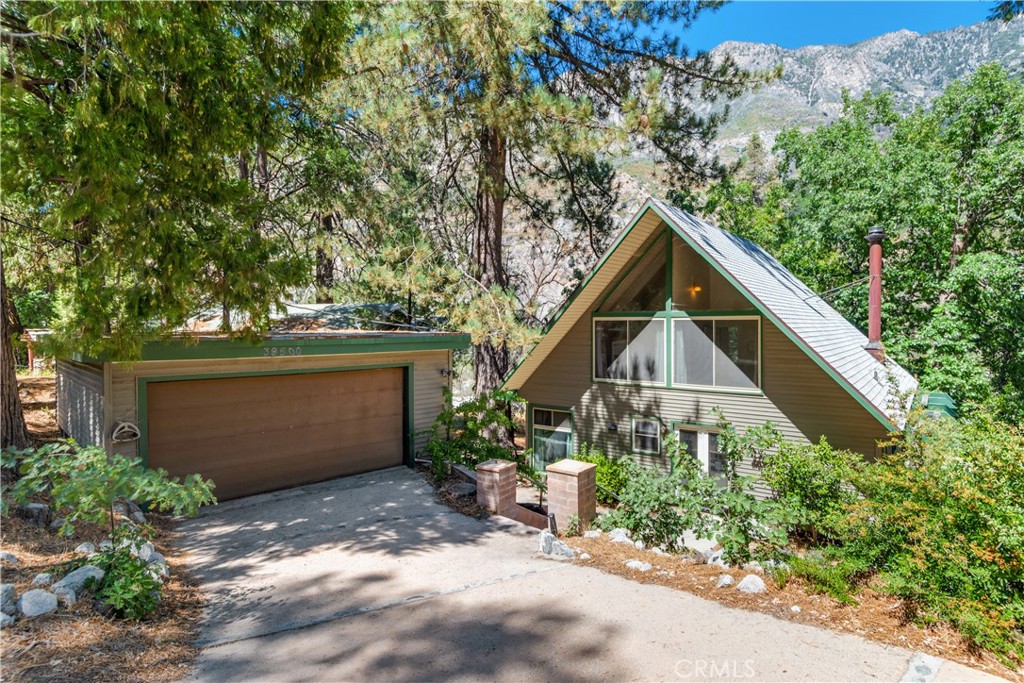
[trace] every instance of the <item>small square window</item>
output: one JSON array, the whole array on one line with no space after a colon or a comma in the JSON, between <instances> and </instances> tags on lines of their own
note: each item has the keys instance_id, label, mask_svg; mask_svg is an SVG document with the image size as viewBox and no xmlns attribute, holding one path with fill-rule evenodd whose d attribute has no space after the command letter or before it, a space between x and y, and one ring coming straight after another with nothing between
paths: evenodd
<instances>
[{"instance_id":1,"label":"small square window","mask_svg":"<svg viewBox=\"0 0 1024 683\"><path fill-rule=\"evenodd\" d=\"M638 453L661 454L661 426L660 422L654 419L644 418L638 418L633 420L632 444L633 451Z\"/></svg>"}]
</instances>

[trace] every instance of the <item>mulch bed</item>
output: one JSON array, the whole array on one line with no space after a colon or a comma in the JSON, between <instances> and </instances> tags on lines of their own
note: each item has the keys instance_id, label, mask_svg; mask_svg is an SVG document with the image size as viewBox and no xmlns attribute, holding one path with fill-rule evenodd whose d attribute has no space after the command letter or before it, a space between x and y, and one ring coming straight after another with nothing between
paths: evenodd
<instances>
[{"instance_id":1,"label":"mulch bed","mask_svg":"<svg viewBox=\"0 0 1024 683\"><path fill-rule=\"evenodd\" d=\"M204 602L196 584L189 577L186 559L172 547L177 534L170 521L157 515L148 516L154 531L153 543L167 560L171 575L165 584L161 603L155 612L137 623L103 616L94 608L88 596L80 596L77 604L34 619L21 619L3 631L0 646L4 681L127 681L154 682L186 678L198 651L194 646ZM38 573L52 570L59 579L60 565L74 557L73 548L85 541L97 543L109 534L106 528L84 523L76 523L76 534L70 538L59 538L54 532L13 516L4 518L0 548L15 555L21 561L16 567L3 566L3 582L16 584L18 596L32 588L31 579ZM19 379L29 430L37 444L61 437L55 423L53 376Z\"/></svg>"},{"instance_id":2,"label":"mulch bed","mask_svg":"<svg viewBox=\"0 0 1024 683\"><path fill-rule=\"evenodd\" d=\"M996 656L972 646L954 628L941 624L925 627L918 625L904 602L866 587L856 595L858 605L844 605L830 596L813 594L802 579L791 576L784 587L780 587L767 575L761 575L769 590L761 594L746 594L732 587L716 588L716 580L724 573L732 575L737 583L750 572L697 563L683 556L663 556L650 551L642 551L624 543L612 543L606 535L596 539L572 538L564 539L572 547L581 549L592 556L587 560L577 560L578 564L592 567L642 583L662 585L734 607L766 613L781 619L847 632L875 641L941 657L999 676L1024 683L1024 671L1015 671L1003 665ZM645 572L630 569L623 564L629 559L639 559L652 565L652 570ZM799 613L792 611L793 606L800 607Z\"/></svg>"}]
</instances>

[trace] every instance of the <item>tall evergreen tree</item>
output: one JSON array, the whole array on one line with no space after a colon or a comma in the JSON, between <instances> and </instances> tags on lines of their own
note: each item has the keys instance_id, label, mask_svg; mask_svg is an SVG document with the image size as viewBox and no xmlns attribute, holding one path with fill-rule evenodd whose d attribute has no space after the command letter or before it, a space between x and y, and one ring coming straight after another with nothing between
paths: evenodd
<instances>
[{"instance_id":1,"label":"tall evergreen tree","mask_svg":"<svg viewBox=\"0 0 1024 683\"><path fill-rule=\"evenodd\" d=\"M752 79L727 58L715 61L707 54L691 54L677 38L702 12L718 7L720 2L499 2L391 3L361 30L355 52L370 76L362 82L360 110L367 124L391 142L418 138L429 141L435 161L429 194L435 216L423 218L470 286L463 294L464 327L474 334L477 394L499 385L509 367L511 350L527 340L517 325L523 321L506 255L506 223L513 210L518 221L551 226L556 215L573 219L594 253L602 250L612 226L613 172L606 154L633 146L655 156L672 185L684 185L713 176L720 171L708 149L721 115L698 113L698 103L739 93Z\"/></svg>"},{"instance_id":2,"label":"tall evergreen tree","mask_svg":"<svg viewBox=\"0 0 1024 683\"><path fill-rule=\"evenodd\" d=\"M213 305L235 314L235 333L255 333L265 328L270 308L284 297L288 287L305 282L310 269L273 227L268 199L269 154L302 116L303 104L327 80L341 76L341 49L352 36L351 3L152 3L148 2L76 3L48 2L4 3L0 9L2 124L0 144L4 215L17 211L18 222L4 222L4 253L35 250L46 243L44 267L61 299L53 336L58 345L93 354L108 352L127 358L136 357L144 340L174 331L192 315Z\"/></svg>"}]
</instances>

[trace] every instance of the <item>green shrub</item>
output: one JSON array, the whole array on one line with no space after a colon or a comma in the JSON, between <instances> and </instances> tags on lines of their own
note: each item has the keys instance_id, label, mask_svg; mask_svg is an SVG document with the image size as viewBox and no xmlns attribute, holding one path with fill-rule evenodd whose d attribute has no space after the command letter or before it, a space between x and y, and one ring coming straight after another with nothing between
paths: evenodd
<instances>
[{"instance_id":1,"label":"green shrub","mask_svg":"<svg viewBox=\"0 0 1024 683\"><path fill-rule=\"evenodd\" d=\"M716 487L706 495L704 507L717 521L710 525L714 535L722 546L724 559L733 564L741 564L752 559L765 560L777 556L788 540L787 530L796 518L796 514L787 501L761 499L754 495L755 477L740 475L737 468L741 462L761 463L768 452L782 443L781 435L770 423L746 429L742 435L718 413L718 449L726 458L725 487Z\"/></svg>"},{"instance_id":2,"label":"green shrub","mask_svg":"<svg viewBox=\"0 0 1024 683\"><path fill-rule=\"evenodd\" d=\"M99 524L108 523L110 530L114 529L114 504L120 502L133 501L148 504L152 509L193 516L200 506L217 502L212 493L213 482L191 473L181 481L170 478L164 469L147 469L139 458L109 455L100 447L80 447L70 441L48 444L36 450L8 451L4 454L5 465L16 465L21 476L4 497L21 505L40 493L49 493L51 508L62 513L66 520L61 532L72 533L75 522L81 520Z\"/></svg>"},{"instance_id":3,"label":"green shrub","mask_svg":"<svg viewBox=\"0 0 1024 683\"><path fill-rule=\"evenodd\" d=\"M626 468L623 458L615 458L607 455L599 449L584 443L580 445L579 451L572 458L579 461L595 464L596 468L597 500L606 505L614 505L621 495L626 483Z\"/></svg>"},{"instance_id":4,"label":"green shrub","mask_svg":"<svg viewBox=\"0 0 1024 683\"><path fill-rule=\"evenodd\" d=\"M858 583L864 579L867 573L864 565L858 565L848 560L831 561L822 557L813 556L805 558L795 557L787 558L791 574L802 578L812 592L827 594L843 604L858 604L853 595L858 589Z\"/></svg>"},{"instance_id":5,"label":"green shrub","mask_svg":"<svg viewBox=\"0 0 1024 683\"><path fill-rule=\"evenodd\" d=\"M450 390L445 389L445 406L429 429L426 450L431 459L431 471L436 479L443 480L448 474L448 463L461 464L471 468L482 462L492 459L517 460L517 470L532 476L536 474L525 458L515 459L510 447L502 444L500 432L513 429L513 423L509 415L509 404L518 398L514 391L499 391L479 396L454 407Z\"/></svg>"},{"instance_id":6,"label":"green shrub","mask_svg":"<svg viewBox=\"0 0 1024 683\"><path fill-rule=\"evenodd\" d=\"M908 421L905 436L894 445L892 452L859 470L853 480L862 497L848 506L849 515L839 529L843 543L839 551L850 561L877 570L883 588L914 603L922 613L949 621L973 642L1007 658L1024 661L1024 435L1018 426L1000 422L982 409L961 420L930 419L916 412Z\"/></svg>"},{"instance_id":7,"label":"green shrub","mask_svg":"<svg viewBox=\"0 0 1024 683\"><path fill-rule=\"evenodd\" d=\"M132 553L133 547L137 549L145 542L136 528L129 524L123 524L115 528L111 537L112 547L91 557L87 562L104 570L105 574L99 584L90 586L98 599L112 608L118 616L133 620L139 620L155 610L160 600L162 584L154 567Z\"/></svg>"},{"instance_id":8,"label":"green shrub","mask_svg":"<svg viewBox=\"0 0 1024 683\"><path fill-rule=\"evenodd\" d=\"M763 458L762 476L778 500L782 501L794 514L800 529L816 541L819 534L834 539L838 537L837 527L846 513L846 507L856 499L856 494L850 484L854 467L862 461L859 455L835 449L823 438L816 444L799 444L783 441L776 452L765 454Z\"/></svg>"},{"instance_id":9,"label":"green shrub","mask_svg":"<svg viewBox=\"0 0 1024 683\"><path fill-rule=\"evenodd\" d=\"M577 537L581 535L582 531L582 523L580 517L573 513L568 520L564 532L567 537Z\"/></svg>"}]
</instances>

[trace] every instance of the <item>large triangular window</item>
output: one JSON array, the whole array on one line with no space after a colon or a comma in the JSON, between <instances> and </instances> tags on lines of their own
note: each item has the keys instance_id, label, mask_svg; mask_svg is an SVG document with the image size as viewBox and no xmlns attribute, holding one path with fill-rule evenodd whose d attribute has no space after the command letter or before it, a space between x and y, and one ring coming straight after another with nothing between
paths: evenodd
<instances>
[{"instance_id":1,"label":"large triangular window","mask_svg":"<svg viewBox=\"0 0 1024 683\"><path fill-rule=\"evenodd\" d=\"M646 252L633 265L600 307L601 312L641 312L665 310L666 296L666 264L667 262L664 235L660 233L645 246Z\"/></svg>"}]
</instances>

